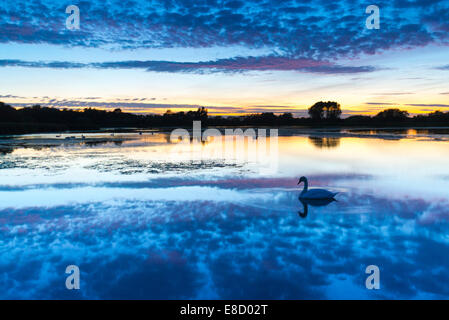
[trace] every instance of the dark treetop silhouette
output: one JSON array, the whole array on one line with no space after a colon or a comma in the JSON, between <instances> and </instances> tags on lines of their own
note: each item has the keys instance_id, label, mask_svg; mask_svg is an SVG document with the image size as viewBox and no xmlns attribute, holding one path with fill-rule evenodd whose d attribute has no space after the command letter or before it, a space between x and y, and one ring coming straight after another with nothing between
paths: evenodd
<instances>
[{"instance_id":1,"label":"dark treetop silhouette","mask_svg":"<svg viewBox=\"0 0 449 320\"><path fill-rule=\"evenodd\" d=\"M364 126L369 127L392 126L404 127L417 126L449 126L449 112L436 111L429 114L410 117L407 112L396 109L387 109L374 116L353 116L340 120L341 108L337 102L318 102L309 109L310 118L296 118L290 113L285 113L278 115L271 113L252 114L235 117L209 116L207 110L203 106L195 111L181 112L174 113L169 110L163 115L154 114L142 115L123 112L119 109L109 111L87 108L80 111L43 107L38 105L17 109L0 101L0 134L14 134L40 132L57 132L71 130L97 130L103 128L116 128L191 127L193 120L201 120L204 126L298 126L317 127Z\"/></svg>"},{"instance_id":2,"label":"dark treetop silhouette","mask_svg":"<svg viewBox=\"0 0 449 320\"><path fill-rule=\"evenodd\" d=\"M320 120L324 119L333 120L340 118L341 114L342 113L340 104L332 101L324 102L321 101L316 103L311 107L309 108L308 112L311 118L316 120Z\"/></svg>"}]
</instances>

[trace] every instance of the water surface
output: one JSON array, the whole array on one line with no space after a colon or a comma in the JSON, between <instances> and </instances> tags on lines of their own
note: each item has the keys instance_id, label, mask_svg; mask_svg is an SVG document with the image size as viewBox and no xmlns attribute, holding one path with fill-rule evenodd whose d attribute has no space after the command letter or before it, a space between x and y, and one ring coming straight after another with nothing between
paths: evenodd
<instances>
[{"instance_id":1,"label":"water surface","mask_svg":"<svg viewBox=\"0 0 449 320\"><path fill-rule=\"evenodd\" d=\"M204 143L171 143L168 134L153 132L117 134L103 133L85 133L86 140L80 140L80 133L74 141L53 135L36 135L16 137L0 142L0 298L29 299L322 299L449 298L449 236L449 145L447 131L391 130L383 131L361 130L339 133L318 131L286 134L278 138L276 167L264 167L271 158L248 157L252 150L249 144L230 155L222 152L223 145L213 138ZM298 200L299 189L297 183L299 176L307 176L312 187L322 187L339 193L335 202L319 207L309 206L305 217L303 204ZM74 264L81 269L81 289L69 291L65 287L65 267ZM365 268L373 264L379 266L381 273L380 290L367 290Z\"/></svg>"}]
</instances>

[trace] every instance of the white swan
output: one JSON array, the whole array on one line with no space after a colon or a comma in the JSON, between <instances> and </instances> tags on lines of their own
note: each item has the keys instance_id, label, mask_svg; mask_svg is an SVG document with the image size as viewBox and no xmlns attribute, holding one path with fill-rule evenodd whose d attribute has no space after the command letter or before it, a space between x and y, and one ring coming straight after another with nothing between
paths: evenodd
<instances>
[{"instance_id":1,"label":"white swan","mask_svg":"<svg viewBox=\"0 0 449 320\"><path fill-rule=\"evenodd\" d=\"M304 182L304 187L303 191L299 194L299 199L319 200L330 199L334 199L334 198L337 193L333 193L327 190L323 189L308 189L308 182L307 178L303 176L299 180L298 185L302 182Z\"/></svg>"}]
</instances>

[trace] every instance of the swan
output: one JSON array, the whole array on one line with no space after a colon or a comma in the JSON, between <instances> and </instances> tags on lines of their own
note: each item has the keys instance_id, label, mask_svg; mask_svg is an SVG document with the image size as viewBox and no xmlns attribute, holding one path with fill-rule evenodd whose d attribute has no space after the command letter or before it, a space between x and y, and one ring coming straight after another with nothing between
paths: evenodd
<instances>
[{"instance_id":1,"label":"swan","mask_svg":"<svg viewBox=\"0 0 449 320\"><path fill-rule=\"evenodd\" d=\"M303 176L299 180L298 185L304 182L304 186L303 191L299 194L299 199L314 200L318 200L333 199L337 193L334 193L324 189L308 189L308 182L307 178Z\"/></svg>"}]
</instances>

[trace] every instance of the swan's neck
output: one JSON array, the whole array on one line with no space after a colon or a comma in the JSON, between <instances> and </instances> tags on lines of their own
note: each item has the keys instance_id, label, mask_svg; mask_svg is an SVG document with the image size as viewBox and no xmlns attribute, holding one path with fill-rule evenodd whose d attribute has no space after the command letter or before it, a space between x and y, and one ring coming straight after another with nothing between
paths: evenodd
<instances>
[{"instance_id":1,"label":"swan's neck","mask_svg":"<svg viewBox=\"0 0 449 320\"><path fill-rule=\"evenodd\" d=\"M308 191L308 183L307 178L304 182L304 187L302 192L300 193L304 193Z\"/></svg>"}]
</instances>

